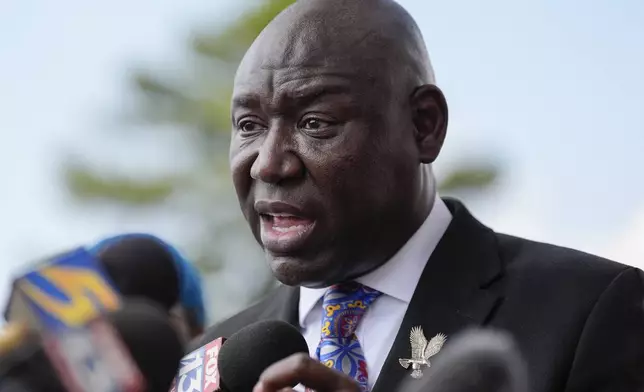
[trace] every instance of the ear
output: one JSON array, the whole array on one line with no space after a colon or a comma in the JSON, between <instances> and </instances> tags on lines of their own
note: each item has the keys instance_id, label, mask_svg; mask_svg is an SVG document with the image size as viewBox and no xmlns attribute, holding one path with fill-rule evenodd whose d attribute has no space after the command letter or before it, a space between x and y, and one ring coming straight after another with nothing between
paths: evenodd
<instances>
[{"instance_id":1,"label":"ear","mask_svg":"<svg viewBox=\"0 0 644 392\"><path fill-rule=\"evenodd\" d=\"M412 119L415 127L415 137L421 163L431 163L435 161L439 154L443 144L446 135L448 119L448 107L444 96L441 90L435 85L428 84L419 87L412 93L411 98Z\"/></svg>"}]
</instances>

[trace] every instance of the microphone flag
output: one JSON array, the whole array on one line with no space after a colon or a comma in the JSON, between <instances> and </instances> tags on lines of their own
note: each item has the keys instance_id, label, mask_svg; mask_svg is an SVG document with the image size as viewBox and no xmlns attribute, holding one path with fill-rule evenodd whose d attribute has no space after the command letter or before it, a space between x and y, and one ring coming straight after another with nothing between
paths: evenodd
<instances>
[{"instance_id":1,"label":"microphone flag","mask_svg":"<svg viewBox=\"0 0 644 392\"><path fill-rule=\"evenodd\" d=\"M185 356L181 361L179 371L174 381L170 392L214 392L223 390L220 381L218 366L218 360L219 352L226 338L220 337L197 349Z\"/></svg>"},{"instance_id":2,"label":"microphone flag","mask_svg":"<svg viewBox=\"0 0 644 392\"><path fill-rule=\"evenodd\" d=\"M118 293L96 259L82 247L44 260L15 280L5 314L7 321L21 322L40 334L45 351L65 387L71 392L143 392L145 384L143 378L112 326L102 318L102 314L120 309L121 303Z\"/></svg>"}]
</instances>

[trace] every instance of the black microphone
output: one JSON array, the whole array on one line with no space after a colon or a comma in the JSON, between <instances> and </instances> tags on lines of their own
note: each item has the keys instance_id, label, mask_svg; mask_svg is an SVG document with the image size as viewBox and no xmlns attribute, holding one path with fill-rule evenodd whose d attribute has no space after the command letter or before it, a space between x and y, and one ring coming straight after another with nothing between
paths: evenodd
<instances>
[{"instance_id":1,"label":"black microphone","mask_svg":"<svg viewBox=\"0 0 644 392\"><path fill-rule=\"evenodd\" d=\"M231 336L223 345L219 354L218 364L221 382L225 389L231 392L252 392L262 373L272 364L297 353L309 353L308 346L304 338L298 330L290 324L282 321L272 320L267 320L254 323L240 330Z\"/></svg>"},{"instance_id":2,"label":"black microphone","mask_svg":"<svg viewBox=\"0 0 644 392\"><path fill-rule=\"evenodd\" d=\"M432 361L431 365L423 379L406 382L399 391L410 392L528 392L527 368L524 361L512 339L508 334L502 332L489 330L468 330L454 337Z\"/></svg>"},{"instance_id":3,"label":"black microphone","mask_svg":"<svg viewBox=\"0 0 644 392\"><path fill-rule=\"evenodd\" d=\"M58 378L45 353L40 336L23 325L15 323L9 323L0 333L0 392L36 392L44 390L55 392L65 391ZM39 375L36 377L28 377L35 374Z\"/></svg>"},{"instance_id":4,"label":"black microphone","mask_svg":"<svg viewBox=\"0 0 644 392\"><path fill-rule=\"evenodd\" d=\"M184 352L183 344L176 331L165 313L148 301L141 300L135 301L131 300L120 310L108 315L107 319L114 325L122 340L139 369L145 378L148 392L167 392L170 388L174 376Z\"/></svg>"},{"instance_id":5,"label":"black microphone","mask_svg":"<svg viewBox=\"0 0 644 392\"><path fill-rule=\"evenodd\" d=\"M175 373L183 354L182 344L167 316L156 306L151 305L148 301L129 301L121 308L105 317L114 328L124 346L136 364L143 377L145 386L144 390L148 392L167 392L170 388ZM37 341L37 335L32 335L33 339L25 339L20 346L0 358L4 366L0 368L0 391L38 392L42 391L55 392L69 392L59 378L47 356L41 341ZM89 385L80 385L86 389ZM74 350L73 346L65 349ZM84 361L81 356L78 361Z\"/></svg>"},{"instance_id":6,"label":"black microphone","mask_svg":"<svg viewBox=\"0 0 644 392\"><path fill-rule=\"evenodd\" d=\"M164 309L168 310L178 303L180 286L179 278L173 255L162 242L153 236L132 236L114 237L113 241L101 243L89 251L95 253L99 261L112 281L115 287L122 296L128 298L143 298L151 300L161 305Z\"/></svg>"},{"instance_id":7,"label":"black microphone","mask_svg":"<svg viewBox=\"0 0 644 392\"><path fill-rule=\"evenodd\" d=\"M0 386L0 392L33 392L29 389L22 383L10 380L6 382L5 382L1 385Z\"/></svg>"},{"instance_id":8,"label":"black microphone","mask_svg":"<svg viewBox=\"0 0 644 392\"><path fill-rule=\"evenodd\" d=\"M308 353L308 347L304 338L296 328L286 322L275 320L265 320L247 326L239 330L228 339L218 338L193 351L183 358L172 391L177 392L197 391L208 392L220 391L227 392L251 392L265 369L274 363L297 353Z\"/></svg>"},{"instance_id":9,"label":"black microphone","mask_svg":"<svg viewBox=\"0 0 644 392\"><path fill-rule=\"evenodd\" d=\"M120 295L129 298L145 298L156 302L172 313L179 322L178 326L186 342L202 333L206 323L206 314L200 273L175 247L160 238L150 234L140 233L126 233L105 238L87 250L96 257Z\"/></svg>"}]
</instances>

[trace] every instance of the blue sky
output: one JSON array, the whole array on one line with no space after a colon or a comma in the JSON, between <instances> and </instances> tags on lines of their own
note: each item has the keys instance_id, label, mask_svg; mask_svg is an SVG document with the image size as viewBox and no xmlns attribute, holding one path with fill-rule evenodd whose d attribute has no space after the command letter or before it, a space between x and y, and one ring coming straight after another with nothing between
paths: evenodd
<instances>
[{"instance_id":1,"label":"blue sky","mask_svg":"<svg viewBox=\"0 0 644 392\"><path fill-rule=\"evenodd\" d=\"M507 163L507 173L494 194L478 198L469 205L478 217L497 230L589 251L644 267L644 208L644 182L641 173L644 163L644 49L644 2L636 0L555 1L465 0L458 1L400 0L421 25L440 85L450 104L450 126L446 147L435 171L439 174L461 155L493 156ZM0 301L12 270L27 261L56 250L95 239L105 233L136 229L155 232L173 241L182 239L170 220L157 219L145 213L133 217L106 211L90 212L71 206L61 187L57 167L64 152L72 149L101 160L117 155L124 136L108 137L120 125L111 119L127 102L126 72L135 66L151 66L170 72L183 70L186 40L195 28L215 27L242 11L232 0L150 0L97 2L26 0L0 1L0 130L0 174L3 186L0 207ZM152 146L137 153L137 166L147 171L168 163L166 150Z\"/></svg>"}]
</instances>

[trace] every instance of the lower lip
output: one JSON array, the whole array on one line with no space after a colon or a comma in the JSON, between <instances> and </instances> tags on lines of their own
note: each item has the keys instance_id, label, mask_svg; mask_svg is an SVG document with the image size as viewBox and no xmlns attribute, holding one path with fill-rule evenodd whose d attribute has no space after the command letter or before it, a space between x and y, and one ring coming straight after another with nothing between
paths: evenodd
<instances>
[{"instance_id":1,"label":"lower lip","mask_svg":"<svg viewBox=\"0 0 644 392\"><path fill-rule=\"evenodd\" d=\"M287 224L276 225L271 217L261 216L261 239L262 243L267 250L274 253L287 253L292 252L300 248L305 242L312 232L315 225L315 221L302 219L291 222Z\"/></svg>"}]
</instances>

